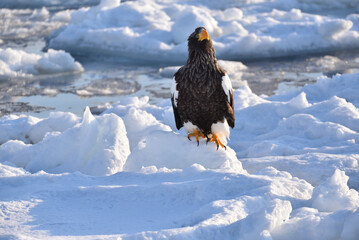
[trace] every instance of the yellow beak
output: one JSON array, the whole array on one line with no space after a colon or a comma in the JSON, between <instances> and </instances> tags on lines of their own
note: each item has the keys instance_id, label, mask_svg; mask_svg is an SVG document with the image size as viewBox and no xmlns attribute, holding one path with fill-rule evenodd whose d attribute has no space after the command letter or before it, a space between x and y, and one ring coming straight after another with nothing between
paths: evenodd
<instances>
[{"instance_id":1,"label":"yellow beak","mask_svg":"<svg viewBox=\"0 0 359 240\"><path fill-rule=\"evenodd\" d=\"M198 34L199 36L198 40L201 41L203 41L205 39L209 40L209 36L208 32L204 29Z\"/></svg>"}]
</instances>

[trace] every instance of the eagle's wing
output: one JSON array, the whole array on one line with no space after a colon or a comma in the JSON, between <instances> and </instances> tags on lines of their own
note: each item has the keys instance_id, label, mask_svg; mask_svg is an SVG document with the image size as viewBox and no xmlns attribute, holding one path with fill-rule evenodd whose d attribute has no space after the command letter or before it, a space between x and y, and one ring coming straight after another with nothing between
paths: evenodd
<instances>
[{"instance_id":1,"label":"eagle's wing","mask_svg":"<svg viewBox=\"0 0 359 240\"><path fill-rule=\"evenodd\" d=\"M231 107L233 108L233 91L231 81L229 77L226 72L226 74L222 77L222 87L227 97L227 99Z\"/></svg>"},{"instance_id":2,"label":"eagle's wing","mask_svg":"<svg viewBox=\"0 0 359 240\"><path fill-rule=\"evenodd\" d=\"M177 83L175 77L173 77L173 79L171 87L171 99L174 115L177 129L180 129L183 125L183 123L181 119L180 118L177 107L178 97L179 93L177 89Z\"/></svg>"},{"instance_id":3,"label":"eagle's wing","mask_svg":"<svg viewBox=\"0 0 359 240\"><path fill-rule=\"evenodd\" d=\"M225 74L222 78L222 87L227 97L227 100L231 108L229 112L229 119L227 119L229 125L233 128L234 126L234 118L235 120L234 114L234 110L233 95L233 91L231 81L226 72Z\"/></svg>"}]
</instances>

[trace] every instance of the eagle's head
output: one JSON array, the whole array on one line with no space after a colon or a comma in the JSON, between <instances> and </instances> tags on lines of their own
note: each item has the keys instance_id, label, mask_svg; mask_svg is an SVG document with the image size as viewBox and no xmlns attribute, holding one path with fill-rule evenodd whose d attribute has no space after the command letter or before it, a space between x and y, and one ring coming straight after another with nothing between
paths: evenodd
<instances>
[{"instance_id":1,"label":"eagle's head","mask_svg":"<svg viewBox=\"0 0 359 240\"><path fill-rule=\"evenodd\" d=\"M211 39L207 31L204 27L199 27L195 29L195 30L188 38L188 44L189 52L196 51L196 50L201 51L205 51L210 52L214 51L213 44Z\"/></svg>"}]
</instances>

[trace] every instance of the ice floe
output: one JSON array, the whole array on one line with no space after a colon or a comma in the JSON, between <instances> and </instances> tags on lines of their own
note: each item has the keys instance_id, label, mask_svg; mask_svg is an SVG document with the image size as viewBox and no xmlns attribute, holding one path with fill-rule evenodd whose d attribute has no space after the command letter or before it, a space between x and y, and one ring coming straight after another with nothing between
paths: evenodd
<instances>
[{"instance_id":1,"label":"ice floe","mask_svg":"<svg viewBox=\"0 0 359 240\"><path fill-rule=\"evenodd\" d=\"M44 7L37 9L32 10L30 9L14 9L0 8L0 18L2 22L0 26L0 42L6 43L10 41L32 40L36 40L47 37L51 32L57 29L67 22L65 17L59 18L66 13L66 11L57 13L52 19L48 9Z\"/></svg>"},{"instance_id":2,"label":"ice floe","mask_svg":"<svg viewBox=\"0 0 359 240\"><path fill-rule=\"evenodd\" d=\"M73 57L68 53L62 50L57 50L49 49L46 53L40 54L28 53L22 50L19 50L8 48L4 49L0 49L0 78L26 77L30 77L34 75L43 74L48 74L70 72L81 72L84 70L82 66L79 62L75 61Z\"/></svg>"},{"instance_id":3,"label":"ice floe","mask_svg":"<svg viewBox=\"0 0 359 240\"><path fill-rule=\"evenodd\" d=\"M354 48L359 46L358 15L352 5L356 5L351 1L328 1L323 2L295 1L223 1L219 2L215 1L138 1L102 1L100 5L89 8L83 8L72 12L68 25L60 29L50 37L48 47L58 49L64 49L74 54L84 55L121 57L127 61L146 62L164 62L181 63L187 58L187 37L197 26L205 26L212 37L218 57L222 59L242 59L285 56L307 53L313 53ZM321 10L338 8L347 9L347 15L343 17L321 15L314 12L306 13L306 9L314 9Z\"/></svg>"}]
</instances>

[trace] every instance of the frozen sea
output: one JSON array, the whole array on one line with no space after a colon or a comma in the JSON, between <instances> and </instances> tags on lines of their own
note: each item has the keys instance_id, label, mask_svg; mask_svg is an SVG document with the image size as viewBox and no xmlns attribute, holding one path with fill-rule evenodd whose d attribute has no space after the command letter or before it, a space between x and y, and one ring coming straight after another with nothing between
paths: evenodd
<instances>
[{"instance_id":1,"label":"frozen sea","mask_svg":"<svg viewBox=\"0 0 359 240\"><path fill-rule=\"evenodd\" d=\"M140 0L134 1L100 0L1 0L0 8L0 239L272 239L359 240L359 0L290 0L212 1ZM231 134L227 149L216 150L215 145L201 141L199 146L188 140L183 130L176 130L169 96L173 74L185 62L187 53L186 38L197 26L205 26L213 39L219 64L228 71L234 90L236 125Z\"/></svg>"}]
</instances>

